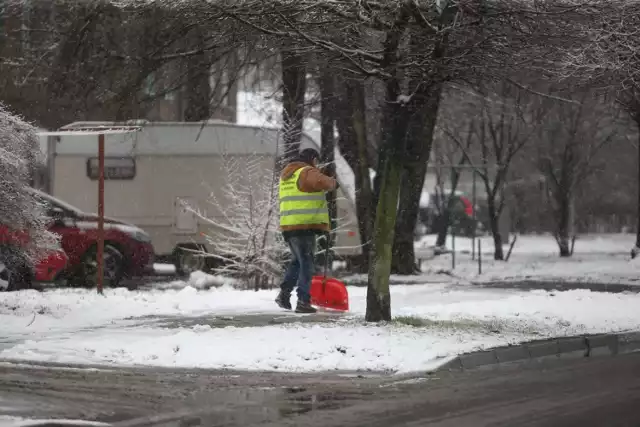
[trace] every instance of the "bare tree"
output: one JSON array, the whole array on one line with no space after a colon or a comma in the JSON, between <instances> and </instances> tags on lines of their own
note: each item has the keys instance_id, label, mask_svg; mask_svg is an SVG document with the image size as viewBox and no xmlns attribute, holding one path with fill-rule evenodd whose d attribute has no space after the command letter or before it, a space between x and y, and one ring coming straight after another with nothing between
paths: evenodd
<instances>
[{"instance_id":1,"label":"bare tree","mask_svg":"<svg viewBox=\"0 0 640 427\"><path fill-rule=\"evenodd\" d=\"M473 165L485 189L490 228L494 242L494 259L504 260L503 244L504 240L500 228L500 219L506 205L505 190L508 183L510 168L515 157L532 139L535 129L532 123L538 123L544 110L530 108L528 93L506 81L495 86L485 86L477 102L477 115L478 119L473 127L473 149L468 151L462 144L462 138L454 138L460 149L466 151L469 164Z\"/></svg>"},{"instance_id":2,"label":"bare tree","mask_svg":"<svg viewBox=\"0 0 640 427\"><path fill-rule=\"evenodd\" d=\"M305 112L305 98L307 82L306 70L307 70L305 58L292 46L285 46L281 51L282 82L283 121L283 136L285 143L284 159L291 159L299 150Z\"/></svg>"},{"instance_id":3,"label":"bare tree","mask_svg":"<svg viewBox=\"0 0 640 427\"><path fill-rule=\"evenodd\" d=\"M331 177L336 177L335 156L335 123L336 119L335 114L335 80L333 75L326 70L321 69L319 72L318 85L320 90L321 104L321 161L324 165L324 173ZM331 230L331 239L321 241L324 250L323 257L330 257L330 251L335 241L335 233L338 212L336 198L336 191L327 193L328 201L329 215L331 222L330 226ZM326 262L331 260L322 259Z\"/></svg>"},{"instance_id":4,"label":"bare tree","mask_svg":"<svg viewBox=\"0 0 640 427\"><path fill-rule=\"evenodd\" d=\"M115 56L106 54L103 61L89 61L81 67L81 76L102 74L119 82L118 87L105 92L95 91L81 94L90 101L98 93L102 102L134 98L133 107L140 105L132 94L136 94L141 82L169 56L200 56L202 48L187 51L178 43L193 31L193 26L183 24L188 22L210 30L199 44L207 47L212 42L212 51L219 52L230 46L264 43L280 53L283 78L284 133L289 153L295 150L304 115L304 99L308 58L321 56L326 67L358 80L375 79L384 89L380 141L377 159L377 178L372 205L376 208L372 229L366 319L372 321L391 319L389 277L391 270L411 274L417 271L413 249L413 233L443 85L447 82L477 76L494 78L506 75L504 71L529 62L542 48L551 26L545 17L554 16L548 4L517 1L478 2L474 0L423 2L412 0L341 2L320 2L313 0L283 0L264 2L249 0L226 2L195 0L188 2L151 2L141 1L124 2L122 9L146 17L155 6L159 14L153 19L163 28L161 48L154 50L157 41L145 39L145 43L128 45L128 50ZM88 33L98 39L107 38L108 32L94 30L104 23L104 14L95 19L95 9L90 8L84 19L76 20L74 30L65 34L60 62L67 68L54 68L73 71L72 62L78 46L90 51L91 43L84 43ZM359 95L350 116L356 130L365 128L364 108ZM368 167L361 162L356 168L364 186L368 181ZM99 3L113 21L120 19L110 3ZM134 77L121 78L120 73L134 63ZM357 137L358 155L363 159L361 145L367 138ZM183 20L158 19L179 15ZM59 85L57 95L62 96L64 85ZM109 46L117 46L117 40L110 40ZM242 31L249 36L237 40ZM329 23L334 31L327 33ZM482 126L484 132L491 126Z\"/></svg>"},{"instance_id":5,"label":"bare tree","mask_svg":"<svg viewBox=\"0 0 640 427\"><path fill-rule=\"evenodd\" d=\"M561 257L567 257L572 255L571 241L575 236L575 197L582 184L597 170L595 164L602 149L613 140L617 132L615 108L596 99L587 91L574 97L580 104L555 103L551 106L547 105L543 107L551 110L547 114L554 119L540 123L540 140L536 146L539 169L546 179L549 202L556 226L555 235Z\"/></svg>"},{"instance_id":6,"label":"bare tree","mask_svg":"<svg viewBox=\"0 0 640 427\"><path fill-rule=\"evenodd\" d=\"M463 169L468 163L468 154L472 148L474 135L473 131L475 125L473 117L469 122L466 134L451 127L457 120L450 116L441 125L444 136L434 148L435 156L437 180L434 196L437 215L434 219L436 223L437 237L435 244L436 248L442 248L446 246L446 240L457 198L455 196ZM448 172L448 179L443 177Z\"/></svg>"},{"instance_id":7,"label":"bare tree","mask_svg":"<svg viewBox=\"0 0 640 427\"><path fill-rule=\"evenodd\" d=\"M355 178L354 182L356 194L355 203L362 249L364 255L360 267L366 271L368 267L368 258L371 246L373 219L373 194L370 173L370 163L367 148L367 135L365 97L365 89L362 80L341 76L341 86L337 100L336 122L339 134L338 144L341 153L352 170Z\"/></svg>"},{"instance_id":8,"label":"bare tree","mask_svg":"<svg viewBox=\"0 0 640 427\"><path fill-rule=\"evenodd\" d=\"M40 126L55 128L76 120L121 120L144 117L164 103L166 97L183 91L186 97L177 97L172 106L174 117L191 121L207 119L230 98L225 96L233 87L242 69L241 65L251 60L264 46L251 33L239 31L239 22L222 20L220 14L193 15L186 4L167 7L161 2L73 2L66 0L27 3L13 0L6 4L5 44L0 46L2 77L0 81L0 92L11 107L36 119ZM23 8L29 8L29 19L24 18Z\"/></svg>"},{"instance_id":9,"label":"bare tree","mask_svg":"<svg viewBox=\"0 0 640 427\"><path fill-rule=\"evenodd\" d=\"M441 85L446 81L479 74L495 77L501 75L510 67L521 66L537 51L529 48L533 43L540 51L545 47L542 41L550 29L543 17L553 6L510 1L489 3L470 1L426 3L402 0L381 3L364 1L354 5L350 3L305 1L284 1L264 3L247 0L224 9L226 14L267 35L296 41L299 48L322 52L332 65L357 77L379 79L385 87L381 142L378 155L377 180L374 191L376 211L369 268L369 280L366 319L372 321L391 319L388 276L392 270L392 247L399 221L402 233L398 238L397 248L405 248L408 255L399 261L411 271L415 272L415 261L412 256L413 234L431 143ZM324 26L329 21L336 30L328 35ZM402 208L398 212L398 199Z\"/></svg>"},{"instance_id":10,"label":"bare tree","mask_svg":"<svg viewBox=\"0 0 640 427\"><path fill-rule=\"evenodd\" d=\"M615 95L618 101L627 111L640 131L640 58L637 54L640 50L640 39L636 31L640 26L640 3L636 0L616 0L612 1L600 0L590 3L588 8L583 8L578 15L568 24L572 31L572 39L579 41L571 49L565 48L559 73L562 77L580 81L591 87ZM637 210L636 243L631 252L633 258L640 252L640 151L639 148L637 166Z\"/></svg>"}]
</instances>

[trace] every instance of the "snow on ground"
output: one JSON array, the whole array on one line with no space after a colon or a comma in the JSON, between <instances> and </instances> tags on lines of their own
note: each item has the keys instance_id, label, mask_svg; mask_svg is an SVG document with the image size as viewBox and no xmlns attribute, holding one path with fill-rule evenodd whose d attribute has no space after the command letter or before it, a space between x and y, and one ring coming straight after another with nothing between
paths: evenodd
<instances>
[{"instance_id":1,"label":"snow on ground","mask_svg":"<svg viewBox=\"0 0 640 427\"><path fill-rule=\"evenodd\" d=\"M183 289L163 289L166 284L160 284L159 289L147 291L129 291L123 288L105 290L104 296L97 294L95 290L75 289L59 289L42 292L30 291L3 293L0 299L0 321L3 338L14 339L25 334L39 336L52 333L107 326L119 321L124 324L129 324L131 320L149 316L174 315L202 315L212 313L221 314L248 313L264 313L266 308L271 308L266 312L276 312L271 294L238 291L229 286L225 286L201 292L183 282Z\"/></svg>"},{"instance_id":2,"label":"snow on ground","mask_svg":"<svg viewBox=\"0 0 640 427\"><path fill-rule=\"evenodd\" d=\"M609 235L591 235L581 236L576 242L574 256L569 258L559 258L556 243L552 236L544 235L518 237L509 262L493 261L493 242L491 236L484 236L480 238L482 242L482 274L478 273L478 257L474 260L471 255L472 239L455 237L455 268L453 268L451 254L441 255L431 259L425 259L422 263L423 274L411 280L424 282L443 281L455 283L535 280L540 281L551 281L556 280L610 284L624 284L635 285L640 284L640 260L631 260L629 254L630 249L636 237L628 234L613 234ZM426 236L416 243L416 252L434 246L436 236ZM454 243L450 235L446 248L453 249ZM506 255L509 246L505 245L504 250ZM440 273L447 272L448 277Z\"/></svg>"},{"instance_id":3,"label":"snow on ground","mask_svg":"<svg viewBox=\"0 0 640 427\"><path fill-rule=\"evenodd\" d=\"M256 327L231 327L211 328L204 320L173 327L161 327L145 316L238 316L261 313L276 317L290 316L293 322L300 316L279 311L273 302L276 291L237 291L228 286L203 290L188 286L181 290L128 291L123 289L105 290L105 297L88 290L55 290L44 292L27 291L3 294L0 304L0 321L5 332L0 344L0 359L20 359L74 363L88 363L295 371L346 370L387 370L404 372L434 368L459 353L546 337L640 329L640 295L599 293L582 290L564 292L520 291L437 283L392 286L392 302L396 321L383 325L370 325L363 322L366 300L366 287L349 287L351 312L334 323L297 323Z\"/></svg>"},{"instance_id":4,"label":"snow on ground","mask_svg":"<svg viewBox=\"0 0 640 427\"><path fill-rule=\"evenodd\" d=\"M596 253L621 254L629 255L635 241L635 235L621 234L598 234L579 236L576 240L574 254ZM517 236L513 251L513 255L558 255L558 247L553 236L546 234L539 235L525 235ZM448 235L446 246L450 251L455 247L456 252L466 252L471 253L473 240L470 238ZM483 255L492 257L494 248L492 236L482 236L475 241L480 240ZM436 242L437 235L426 235L416 243L416 248L434 247ZM508 250L510 242L515 238L511 237L510 241L504 244L505 254Z\"/></svg>"},{"instance_id":5,"label":"snow on ground","mask_svg":"<svg viewBox=\"0 0 640 427\"><path fill-rule=\"evenodd\" d=\"M63 426L67 425L72 426L93 426L97 427L110 426L110 424L98 422L67 419L33 419L10 416L0 416L0 427L22 427L37 426L50 425Z\"/></svg>"}]
</instances>

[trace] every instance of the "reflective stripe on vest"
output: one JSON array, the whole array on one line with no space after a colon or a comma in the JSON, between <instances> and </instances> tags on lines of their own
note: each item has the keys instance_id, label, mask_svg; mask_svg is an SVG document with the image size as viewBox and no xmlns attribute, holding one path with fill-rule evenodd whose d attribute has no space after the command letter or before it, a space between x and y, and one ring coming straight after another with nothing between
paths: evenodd
<instances>
[{"instance_id":1,"label":"reflective stripe on vest","mask_svg":"<svg viewBox=\"0 0 640 427\"><path fill-rule=\"evenodd\" d=\"M314 192L310 193L299 190L298 186L298 182L301 172L306 168L300 168L294 172L292 176L287 179L280 179L279 188L280 222L280 226L294 226L312 224L329 224L329 217L327 201L324 192Z\"/></svg>"}]
</instances>

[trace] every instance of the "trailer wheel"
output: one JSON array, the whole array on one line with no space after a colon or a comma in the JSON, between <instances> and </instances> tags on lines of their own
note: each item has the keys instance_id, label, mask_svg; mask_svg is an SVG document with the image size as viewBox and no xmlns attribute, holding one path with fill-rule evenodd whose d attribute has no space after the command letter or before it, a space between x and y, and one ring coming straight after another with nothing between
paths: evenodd
<instances>
[{"instance_id":1,"label":"trailer wheel","mask_svg":"<svg viewBox=\"0 0 640 427\"><path fill-rule=\"evenodd\" d=\"M176 272L179 276L186 277L190 276L190 274L196 271L204 271L207 264L206 257L201 254L206 251L205 245L190 243L177 245L173 252L173 259Z\"/></svg>"}]
</instances>

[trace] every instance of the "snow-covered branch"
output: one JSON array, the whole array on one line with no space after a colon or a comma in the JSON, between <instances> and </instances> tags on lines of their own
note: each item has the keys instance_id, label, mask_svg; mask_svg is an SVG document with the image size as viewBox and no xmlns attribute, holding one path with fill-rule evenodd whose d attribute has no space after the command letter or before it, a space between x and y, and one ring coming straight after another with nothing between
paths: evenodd
<instances>
[{"instance_id":1,"label":"snow-covered branch","mask_svg":"<svg viewBox=\"0 0 640 427\"><path fill-rule=\"evenodd\" d=\"M29 184L38 161L39 143L34 127L10 113L0 103L0 195L2 202L0 209L0 224L17 233L27 233L29 237L26 249L27 255L37 257L40 252L48 248L57 240L56 236L47 230L47 220L44 210L44 206L28 188Z\"/></svg>"},{"instance_id":2,"label":"snow-covered branch","mask_svg":"<svg viewBox=\"0 0 640 427\"><path fill-rule=\"evenodd\" d=\"M224 154L221 158L226 181L219 190L212 191L209 202L209 213L187 207L209 226L210 230L205 236L210 250L204 255L216 258L221 261L216 273L235 276L245 281L247 287L255 287L264 286L281 274L283 258L287 248L278 231L278 220L277 181L274 175L274 160L263 156L233 156Z\"/></svg>"}]
</instances>

